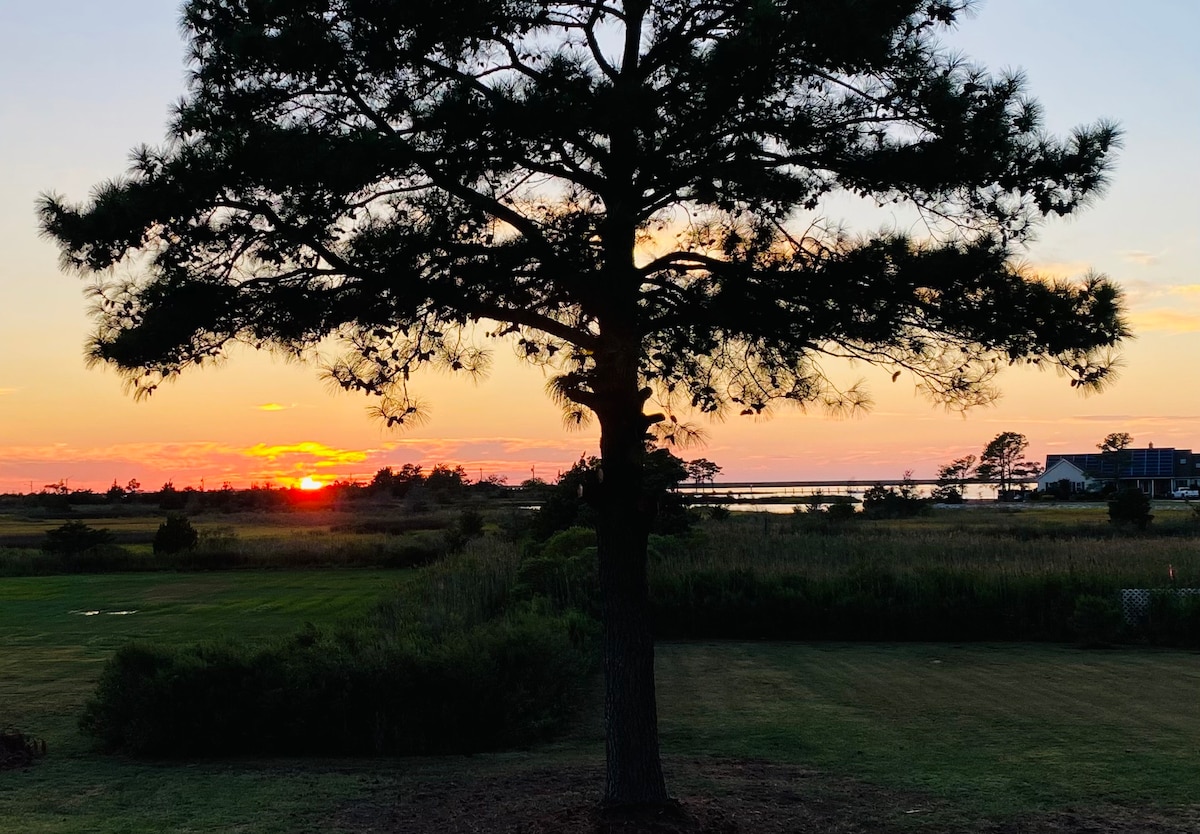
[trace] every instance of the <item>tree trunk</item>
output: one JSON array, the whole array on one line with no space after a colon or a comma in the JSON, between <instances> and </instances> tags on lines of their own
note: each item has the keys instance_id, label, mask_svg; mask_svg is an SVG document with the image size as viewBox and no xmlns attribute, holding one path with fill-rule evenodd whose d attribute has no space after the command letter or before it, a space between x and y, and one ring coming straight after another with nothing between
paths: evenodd
<instances>
[{"instance_id":1,"label":"tree trunk","mask_svg":"<svg viewBox=\"0 0 1200 834\"><path fill-rule=\"evenodd\" d=\"M647 570L647 541L653 510L642 491L642 465L645 452L646 422L642 415L643 398L636 390L636 375L627 379L619 403L610 399L600 414L602 479L597 485L599 577L603 600L606 756L607 764L604 804L607 809L669 804L660 761L654 675L654 649L649 608Z\"/></svg>"}]
</instances>

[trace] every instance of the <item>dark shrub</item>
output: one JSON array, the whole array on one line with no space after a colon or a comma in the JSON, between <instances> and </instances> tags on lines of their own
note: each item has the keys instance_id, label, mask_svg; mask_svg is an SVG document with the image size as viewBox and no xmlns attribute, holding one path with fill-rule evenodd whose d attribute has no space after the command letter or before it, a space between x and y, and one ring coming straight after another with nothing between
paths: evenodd
<instances>
[{"instance_id":1,"label":"dark shrub","mask_svg":"<svg viewBox=\"0 0 1200 834\"><path fill-rule=\"evenodd\" d=\"M181 515L172 514L160 525L153 539L153 554L158 555L167 555L194 549L197 545L199 538L199 534L187 518Z\"/></svg>"},{"instance_id":2,"label":"dark shrub","mask_svg":"<svg viewBox=\"0 0 1200 834\"><path fill-rule=\"evenodd\" d=\"M459 514L457 520L445 531L444 538L447 551L451 553L456 553L461 551L468 541L482 536L484 531L484 520L482 514L473 508L465 508Z\"/></svg>"},{"instance_id":3,"label":"dark shrub","mask_svg":"<svg viewBox=\"0 0 1200 834\"><path fill-rule=\"evenodd\" d=\"M1132 526L1139 530L1145 530L1154 517L1150 512L1151 505L1149 497L1137 489L1128 489L1118 492L1108 503L1108 512L1111 523L1118 525L1127 525Z\"/></svg>"},{"instance_id":4,"label":"dark shrub","mask_svg":"<svg viewBox=\"0 0 1200 834\"><path fill-rule=\"evenodd\" d=\"M545 542L528 546L518 569L516 586L514 592L520 599L530 599L541 596L550 600L555 610L577 609L594 614L599 613L599 592L597 571L596 534L594 530L576 527L555 534Z\"/></svg>"},{"instance_id":5,"label":"dark shrub","mask_svg":"<svg viewBox=\"0 0 1200 834\"><path fill-rule=\"evenodd\" d=\"M483 516L479 511L472 508L465 508L460 512L455 524L456 528L469 539L478 537L483 535L484 531L484 520Z\"/></svg>"},{"instance_id":6,"label":"dark shrub","mask_svg":"<svg viewBox=\"0 0 1200 834\"><path fill-rule=\"evenodd\" d=\"M831 521L845 521L853 519L856 516L857 512L853 504L847 501L835 501L826 507L825 512Z\"/></svg>"},{"instance_id":7,"label":"dark shrub","mask_svg":"<svg viewBox=\"0 0 1200 834\"><path fill-rule=\"evenodd\" d=\"M593 457L582 457L570 470L561 474L556 484L548 492L533 521L531 531L535 540L545 540L555 533L573 527L595 527L595 510L588 502L589 496L602 479L600 459ZM643 464L643 498L655 508L652 528L655 533L677 535L687 531L691 525L692 519L682 497L673 490L687 478L685 463L665 448L647 451Z\"/></svg>"},{"instance_id":8,"label":"dark shrub","mask_svg":"<svg viewBox=\"0 0 1200 834\"><path fill-rule=\"evenodd\" d=\"M445 554L445 546L432 539L418 539L389 549L382 561L382 565L389 568L406 568L419 567L432 564L442 558Z\"/></svg>"},{"instance_id":9,"label":"dark shrub","mask_svg":"<svg viewBox=\"0 0 1200 834\"><path fill-rule=\"evenodd\" d=\"M81 521L69 521L61 526L46 532L42 547L45 552L67 555L77 555L114 542L113 533L106 529L94 528Z\"/></svg>"},{"instance_id":10,"label":"dark shrub","mask_svg":"<svg viewBox=\"0 0 1200 834\"><path fill-rule=\"evenodd\" d=\"M958 486L954 485L940 485L932 490L930 498L934 503L955 505L964 503L964 497Z\"/></svg>"},{"instance_id":11,"label":"dark shrub","mask_svg":"<svg viewBox=\"0 0 1200 834\"><path fill-rule=\"evenodd\" d=\"M1150 611L1145 635L1155 644L1196 647L1200 645L1200 595L1178 592L1172 589L1167 589L1151 595Z\"/></svg>"},{"instance_id":12,"label":"dark shrub","mask_svg":"<svg viewBox=\"0 0 1200 834\"><path fill-rule=\"evenodd\" d=\"M41 739L26 735L9 726L0 732L0 770L27 767L33 763L34 759L46 754L46 743Z\"/></svg>"},{"instance_id":13,"label":"dark shrub","mask_svg":"<svg viewBox=\"0 0 1200 834\"><path fill-rule=\"evenodd\" d=\"M870 519L895 519L913 517L926 514L931 510L932 502L928 499L922 499L917 495L915 486L906 483L897 488L887 487L877 484L866 491L863 498L863 514Z\"/></svg>"},{"instance_id":14,"label":"dark shrub","mask_svg":"<svg viewBox=\"0 0 1200 834\"><path fill-rule=\"evenodd\" d=\"M1108 597L1093 595L1081 595L1076 601L1074 612L1069 625L1083 648L1108 648L1116 641L1122 625L1122 616L1120 608L1114 600Z\"/></svg>"},{"instance_id":15,"label":"dark shrub","mask_svg":"<svg viewBox=\"0 0 1200 834\"><path fill-rule=\"evenodd\" d=\"M290 641L254 650L227 644L178 649L131 644L119 650L105 666L94 697L87 704L79 725L105 748L142 756L466 753L527 744L543 737L566 717L578 691L595 667L593 622L577 615L554 617L527 613L432 638L427 634L396 635L362 628L328 636L309 628Z\"/></svg>"}]
</instances>

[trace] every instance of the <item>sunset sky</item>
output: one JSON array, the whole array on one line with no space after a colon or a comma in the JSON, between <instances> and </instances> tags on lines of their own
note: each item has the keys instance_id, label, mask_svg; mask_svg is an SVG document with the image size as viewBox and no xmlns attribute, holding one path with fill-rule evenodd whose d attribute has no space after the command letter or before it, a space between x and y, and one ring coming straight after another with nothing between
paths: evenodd
<instances>
[{"instance_id":1,"label":"sunset sky","mask_svg":"<svg viewBox=\"0 0 1200 834\"><path fill-rule=\"evenodd\" d=\"M131 147L162 140L170 105L184 93L183 45L172 0L42 0L0 3L0 400L0 493L24 491L67 478L71 486L101 489L136 478L144 485L247 486L253 481L288 484L302 477L364 479L386 464L460 462L472 476L500 474L515 482L534 474L549 479L598 446L595 431L568 432L546 395L542 373L508 360L512 350L499 343L492 375L483 383L431 374L419 382L433 419L399 434L368 418L365 399L331 391L314 369L242 350L222 366L190 374L145 402L133 403L112 371L84 368L81 348L89 329L81 280L58 271L56 247L37 235L34 200L44 190L83 200L95 184L124 172ZM1109 191L1099 203L1071 220L1047 224L1024 258L1036 271L1077 276L1091 268L1116 278L1128 291L1136 340L1125 346L1122 376L1105 394L1083 398L1054 374L1012 369L1000 379L1006 395L997 405L962 416L940 410L914 395L912 381L864 368L845 369L845 378L866 377L876 406L864 417L842 420L782 409L769 421L701 422L708 444L679 451L685 458L706 457L723 466L723 481L898 477L905 469L930 478L939 464L978 450L1001 430L1025 433L1034 459L1055 452L1090 451L1109 432L1128 431L1136 443L1200 449L1200 83L1200 54L1193 42L1200 25L1200 4L1190 0L1132 3L1113 0L989 0L947 42L990 69L1022 68L1055 134L1103 116L1120 122L1126 137Z\"/></svg>"}]
</instances>

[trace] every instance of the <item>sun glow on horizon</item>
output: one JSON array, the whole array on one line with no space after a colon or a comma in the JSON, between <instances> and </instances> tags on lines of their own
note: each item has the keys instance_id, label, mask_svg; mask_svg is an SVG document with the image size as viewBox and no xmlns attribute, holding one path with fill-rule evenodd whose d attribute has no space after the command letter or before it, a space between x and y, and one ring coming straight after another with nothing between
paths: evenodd
<instances>
[{"instance_id":1,"label":"sun glow on horizon","mask_svg":"<svg viewBox=\"0 0 1200 834\"><path fill-rule=\"evenodd\" d=\"M313 491L322 489L325 485L325 483L316 479L311 476L306 476L300 480L297 485L299 489L307 491Z\"/></svg>"}]
</instances>

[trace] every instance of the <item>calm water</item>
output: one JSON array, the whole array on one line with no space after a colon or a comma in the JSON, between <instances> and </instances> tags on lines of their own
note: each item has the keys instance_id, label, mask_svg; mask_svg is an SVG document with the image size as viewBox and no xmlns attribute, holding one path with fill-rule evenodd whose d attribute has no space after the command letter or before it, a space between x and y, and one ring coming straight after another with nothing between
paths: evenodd
<instances>
[{"instance_id":1,"label":"calm water","mask_svg":"<svg viewBox=\"0 0 1200 834\"><path fill-rule=\"evenodd\" d=\"M721 485L697 487L691 484L684 484L680 490L692 500L693 505L703 506L708 504L703 497L712 496L715 500L711 503L722 505L733 511L749 511L779 513L791 513L795 507L805 505L813 496L848 496L860 502L870 486L855 486L849 487L839 484L826 484L780 487L770 485L725 487ZM995 485L969 484L966 490L966 499L971 500L993 500L997 497ZM926 498L934 487L928 486L917 486L917 494ZM787 499L796 499L794 504Z\"/></svg>"}]
</instances>

